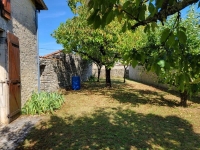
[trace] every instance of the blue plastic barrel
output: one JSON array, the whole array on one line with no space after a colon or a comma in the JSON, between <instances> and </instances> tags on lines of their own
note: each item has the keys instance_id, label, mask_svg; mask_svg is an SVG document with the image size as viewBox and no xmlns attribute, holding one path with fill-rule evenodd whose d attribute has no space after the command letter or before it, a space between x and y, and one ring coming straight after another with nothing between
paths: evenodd
<instances>
[{"instance_id":1,"label":"blue plastic barrel","mask_svg":"<svg viewBox=\"0 0 200 150\"><path fill-rule=\"evenodd\" d=\"M80 77L78 76L73 76L72 79L72 89L75 90L79 90L80 88Z\"/></svg>"}]
</instances>

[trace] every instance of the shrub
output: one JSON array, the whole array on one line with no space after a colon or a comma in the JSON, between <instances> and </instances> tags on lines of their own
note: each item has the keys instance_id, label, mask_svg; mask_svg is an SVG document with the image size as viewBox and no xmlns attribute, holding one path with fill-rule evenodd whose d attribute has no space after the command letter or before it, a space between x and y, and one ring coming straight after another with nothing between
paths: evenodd
<instances>
[{"instance_id":1,"label":"shrub","mask_svg":"<svg viewBox=\"0 0 200 150\"><path fill-rule=\"evenodd\" d=\"M59 109L64 101L64 100L63 96L57 93L52 93L44 92L38 93L40 94L34 92L31 97L26 103L22 109L22 114L30 114L32 115L46 113L53 113L54 110Z\"/></svg>"},{"instance_id":2,"label":"shrub","mask_svg":"<svg viewBox=\"0 0 200 150\"><path fill-rule=\"evenodd\" d=\"M91 75L88 79L89 82L95 82L96 78L94 75Z\"/></svg>"}]
</instances>

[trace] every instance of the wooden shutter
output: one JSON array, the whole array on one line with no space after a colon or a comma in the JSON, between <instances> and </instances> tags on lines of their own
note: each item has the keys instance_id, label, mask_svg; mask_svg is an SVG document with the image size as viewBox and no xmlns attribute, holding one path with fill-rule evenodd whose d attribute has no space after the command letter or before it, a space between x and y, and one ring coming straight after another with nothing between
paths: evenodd
<instances>
[{"instance_id":1,"label":"wooden shutter","mask_svg":"<svg viewBox=\"0 0 200 150\"><path fill-rule=\"evenodd\" d=\"M11 9L10 0L2 0L3 7L2 10L2 16L6 18L7 19L11 19Z\"/></svg>"},{"instance_id":2,"label":"wooden shutter","mask_svg":"<svg viewBox=\"0 0 200 150\"><path fill-rule=\"evenodd\" d=\"M9 122L13 121L15 119L20 115L21 105L21 89L20 70L20 54L19 45L19 41L17 37L10 33L7 34L8 50L8 66L9 78L8 82L9 88L9 115L8 113Z\"/></svg>"}]
</instances>

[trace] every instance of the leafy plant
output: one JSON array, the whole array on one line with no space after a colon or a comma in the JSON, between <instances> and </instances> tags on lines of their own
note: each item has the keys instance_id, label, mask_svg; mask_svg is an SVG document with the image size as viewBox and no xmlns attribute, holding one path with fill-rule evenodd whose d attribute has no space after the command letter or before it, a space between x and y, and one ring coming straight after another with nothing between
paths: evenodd
<instances>
[{"instance_id":1,"label":"leafy plant","mask_svg":"<svg viewBox=\"0 0 200 150\"><path fill-rule=\"evenodd\" d=\"M89 82L95 82L96 77L93 75L91 75L88 79Z\"/></svg>"},{"instance_id":2,"label":"leafy plant","mask_svg":"<svg viewBox=\"0 0 200 150\"><path fill-rule=\"evenodd\" d=\"M31 97L27 102L22 109L22 113L25 114L30 114L32 115L46 113L53 113L54 110L59 109L64 101L64 100L63 96L57 93L53 93L43 92L39 93L39 94L34 92Z\"/></svg>"}]
</instances>

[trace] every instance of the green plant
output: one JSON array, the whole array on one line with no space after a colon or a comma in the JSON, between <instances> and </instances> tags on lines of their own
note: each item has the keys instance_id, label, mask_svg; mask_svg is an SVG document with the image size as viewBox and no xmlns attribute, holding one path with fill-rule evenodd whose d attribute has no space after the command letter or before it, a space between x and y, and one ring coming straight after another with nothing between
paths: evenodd
<instances>
[{"instance_id":1,"label":"green plant","mask_svg":"<svg viewBox=\"0 0 200 150\"><path fill-rule=\"evenodd\" d=\"M96 77L93 75L91 75L88 79L89 82L95 82Z\"/></svg>"},{"instance_id":2,"label":"green plant","mask_svg":"<svg viewBox=\"0 0 200 150\"><path fill-rule=\"evenodd\" d=\"M48 112L53 113L54 110L59 109L64 101L64 100L63 96L57 93L50 93L46 92L36 93L34 92L31 97L26 103L22 109L22 113L25 114L29 114L33 115L35 114L50 113Z\"/></svg>"}]
</instances>

